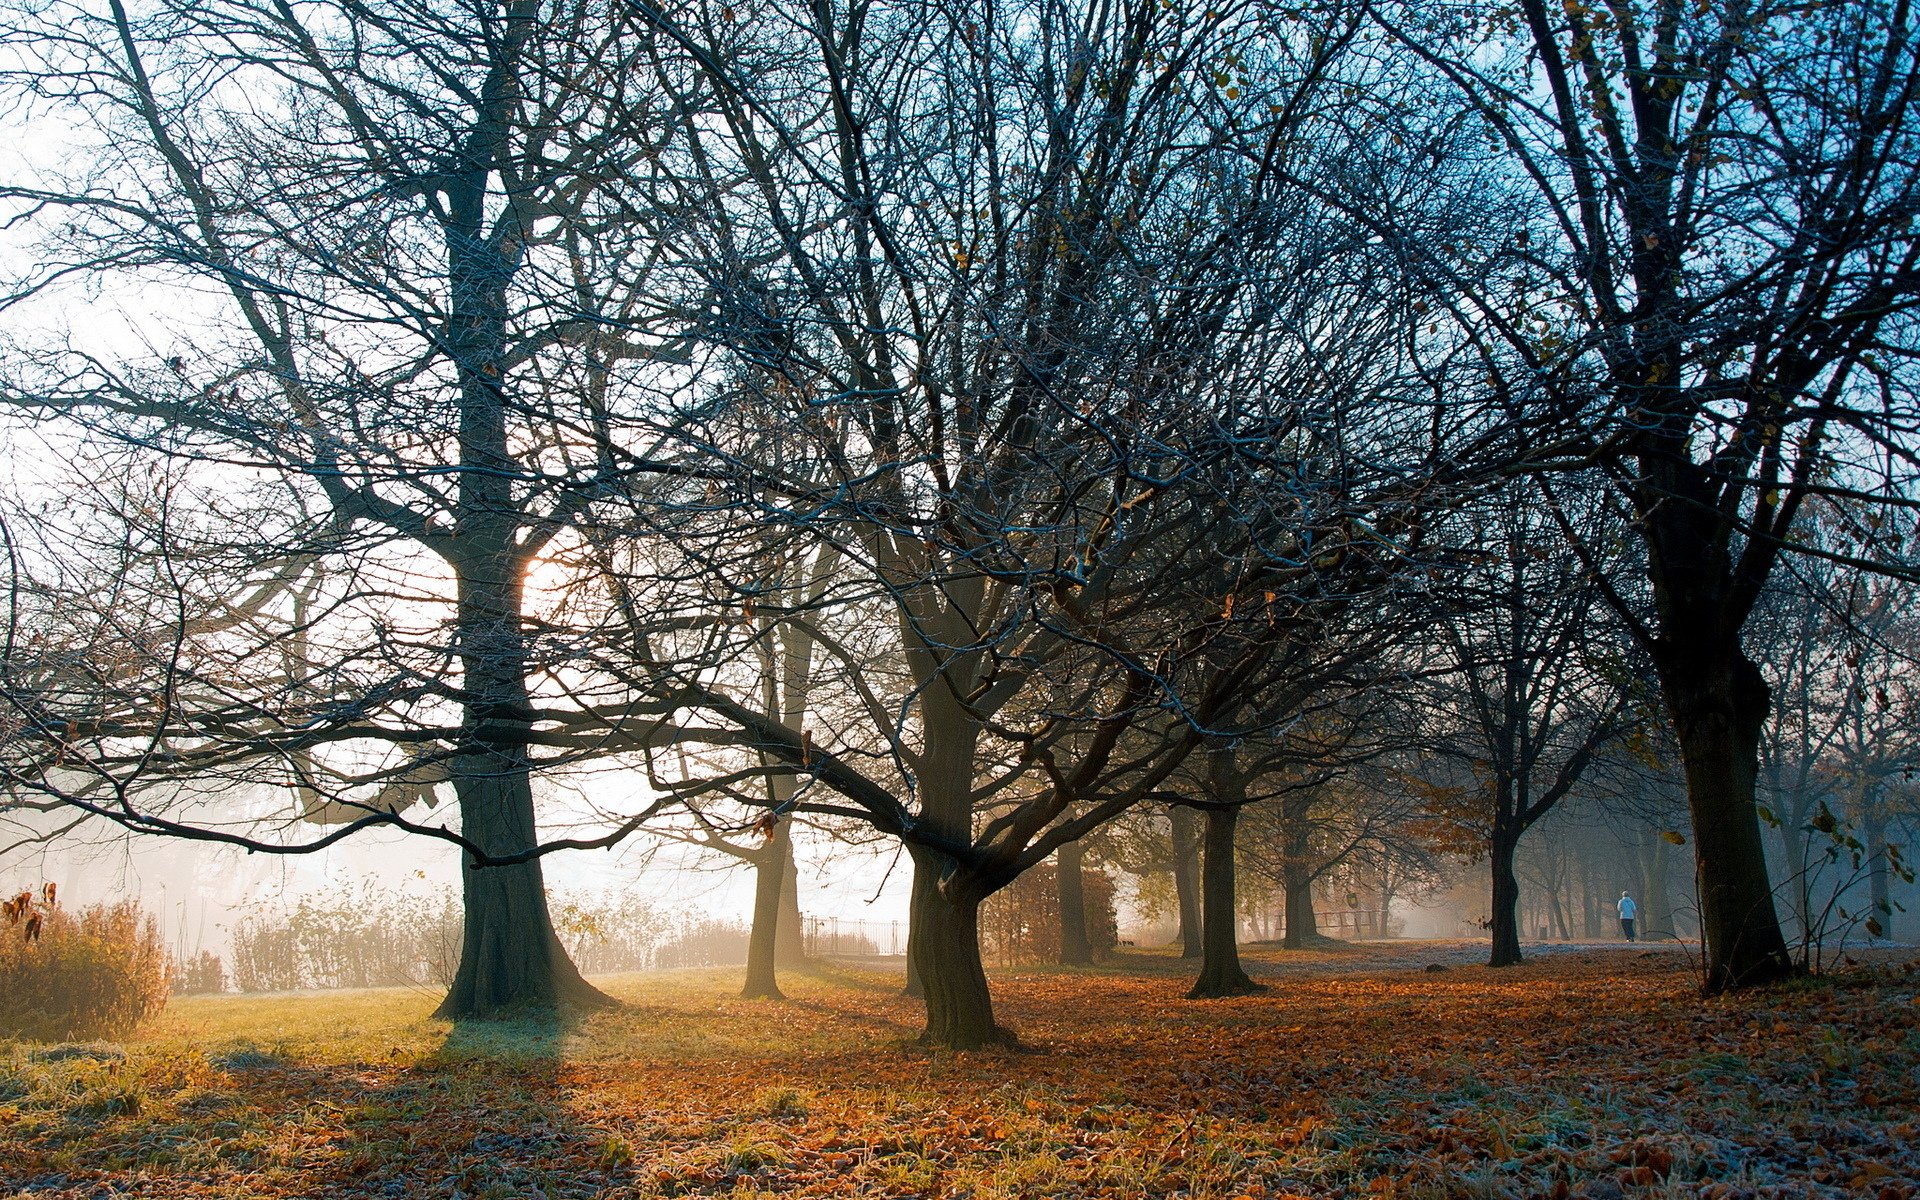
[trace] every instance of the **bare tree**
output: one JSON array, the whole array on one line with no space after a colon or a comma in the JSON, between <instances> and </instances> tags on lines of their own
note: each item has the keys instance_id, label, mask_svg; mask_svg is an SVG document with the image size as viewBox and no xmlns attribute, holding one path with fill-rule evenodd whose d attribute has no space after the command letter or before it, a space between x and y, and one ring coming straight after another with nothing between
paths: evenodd
<instances>
[{"instance_id":1,"label":"bare tree","mask_svg":"<svg viewBox=\"0 0 1920 1200\"><path fill-rule=\"evenodd\" d=\"M8 90L83 132L80 174L8 185L3 198L45 234L40 263L8 292L14 309L58 327L63 289L80 286L133 297L144 338L113 340L77 322L13 354L4 399L59 447L33 488L59 489L107 467L155 484L103 495L15 557L14 632L61 635L62 613L93 613L88 645L63 636L7 646L8 781L13 791L147 832L210 838L275 852L310 851L372 824L399 825L463 848L466 940L443 1015L607 1001L574 971L550 924L538 855L568 842L537 836L532 777L604 745L593 703L610 699L629 746L648 742L645 708L577 690L570 643L546 618L567 606L571 578L558 563L599 501L674 474L620 444L651 396L635 379L666 356L645 288L654 247L631 236L612 189L663 132L635 69L639 43L590 6L495 2L457 13L421 4L154 3L135 11L109 5L18 5L7 13ZM444 783L454 791L459 830L403 815ZM78 570L62 540L81 531L126 553ZM324 835L278 820L293 795L307 815L338 826ZM249 788L268 797L266 828L233 812Z\"/></svg>"},{"instance_id":2,"label":"bare tree","mask_svg":"<svg viewBox=\"0 0 1920 1200\"><path fill-rule=\"evenodd\" d=\"M1754 797L1757 746L1769 711L1766 678L1742 645L1749 617L1782 555L1816 550L1796 543L1795 526L1807 510L1848 504L1877 509L1885 518L1854 544L1817 551L1862 569L1911 573L1910 548L1892 518L1914 500L1913 307L1920 294L1920 247L1910 231L1920 204L1920 55L1909 5L1850 2L1816 8L1780 3L1695 6L1672 0L1590 6L1521 0L1509 14L1464 22L1422 5L1379 6L1378 19L1456 90L1452 111L1469 114L1489 140L1484 162L1513 205L1512 226L1498 239L1422 239L1387 216L1366 218L1457 287L1452 310L1484 348L1489 387L1535 418L1541 468L1600 467L1643 549L1650 588L1643 592L1606 568L1569 515L1568 532L1654 664L1685 763L1711 990L1768 982L1793 971L1774 912Z\"/></svg>"}]
</instances>

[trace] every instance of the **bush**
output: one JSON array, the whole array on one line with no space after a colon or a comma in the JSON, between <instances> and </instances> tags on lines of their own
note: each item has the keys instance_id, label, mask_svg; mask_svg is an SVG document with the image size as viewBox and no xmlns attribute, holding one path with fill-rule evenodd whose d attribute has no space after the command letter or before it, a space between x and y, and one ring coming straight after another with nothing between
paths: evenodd
<instances>
[{"instance_id":1,"label":"bush","mask_svg":"<svg viewBox=\"0 0 1920 1200\"><path fill-rule=\"evenodd\" d=\"M223 962L219 954L204 949L198 954L179 963L173 975L172 988L175 994L202 994L217 993L225 990L226 974Z\"/></svg>"},{"instance_id":2,"label":"bush","mask_svg":"<svg viewBox=\"0 0 1920 1200\"><path fill-rule=\"evenodd\" d=\"M664 968L743 965L747 960L750 932L747 926L731 921L704 919L691 926L688 930L661 945L655 955L655 965Z\"/></svg>"},{"instance_id":3,"label":"bush","mask_svg":"<svg viewBox=\"0 0 1920 1200\"><path fill-rule=\"evenodd\" d=\"M74 915L57 905L50 884L38 898L27 892L6 904L7 927L0 928L0 1034L38 1041L64 1041L122 1037L163 1008L168 998L171 966L155 921L133 902L91 906Z\"/></svg>"},{"instance_id":4,"label":"bush","mask_svg":"<svg viewBox=\"0 0 1920 1200\"><path fill-rule=\"evenodd\" d=\"M444 985L450 982L459 954L462 920L459 901L451 891L417 892L382 887L368 880L358 887L300 896L291 908L262 904L235 925L232 935L232 972L235 986L246 992L325 988Z\"/></svg>"}]
</instances>

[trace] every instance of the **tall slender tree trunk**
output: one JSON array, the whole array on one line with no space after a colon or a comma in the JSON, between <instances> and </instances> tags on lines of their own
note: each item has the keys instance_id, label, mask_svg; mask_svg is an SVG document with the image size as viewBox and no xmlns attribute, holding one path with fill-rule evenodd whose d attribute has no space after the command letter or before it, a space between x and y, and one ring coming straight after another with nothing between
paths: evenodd
<instances>
[{"instance_id":1,"label":"tall slender tree trunk","mask_svg":"<svg viewBox=\"0 0 1920 1200\"><path fill-rule=\"evenodd\" d=\"M1894 910L1891 894L1891 860L1886 835L1887 822L1877 797L1870 793L1863 797L1861 820L1862 839L1867 862L1870 904L1869 917L1878 928L1878 932L1868 931L1871 936L1886 939L1893 939Z\"/></svg>"},{"instance_id":2,"label":"tall slender tree trunk","mask_svg":"<svg viewBox=\"0 0 1920 1200\"><path fill-rule=\"evenodd\" d=\"M959 1051L1015 1043L1012 1033L996 1024L980 949L978 929L979 898L968 889L957 872L941 882L942 866L931 852L916 850L917 867L914 878L912 924L909 953L918 975L926 1005L927 1023L922 1042Z\"/></svg>"},{"instance_id":3,"label":"tall slender tree trunk","mask_svg":"<svg viewBox=\"0 0 1920 1200\"><path fill-rule=\"evenodd\" d=\"M1641 909L1643 916L1640 938L1647 940L1654 936L1675 936L1673 907L1669 879L1671 860L1671 843L1657 833L1650 840L1649 849L1645 862Z\"/></svg>"},{"instance_id":4,"label":"tall slender tree trunk","mask_svg":"<svg viewBox=\"0 0 1920 1200\"><path fill-rule=\"evenodd\" d=\"M1246 974L1238 957L1235 867L1235 837L1239 810L1237 805L1221 805L1205 810L1205 853L1203 869L1203 909L1204 952L1199 977L1189 994L1189 998L1216 998L1250 994L1267 990Z\"/></svg>"},{"instance_id":5,"label":"tall slender tree trunk","mask_svg":"<svg viewBox=\"0 0 1920 1200\"><path fill-rule=\"evenodd\" d=\"M487 236L489 178L502 165L491 158L508 144L505 132L518 95L517 58L537 26L536 5L514 4L495 46L499 58L483 86L466 147L471 153L441 181L446 202L440 233L448 264L448 315L442 335L459 391L457 504L448 557L455 581L455 649L461 665L462 727L452 772L464 836L488 856L527 852L538 844L527 747L531 713L524 614L523 502L514 489L525 475L508 428L507 296L525 238ZM539 859L482 867L463 855L463 932L461 962L437 1016L457 1018L615 1003L583 980L553 931Z\"/></svg>"},{"instance_id":6,"label":"tall slender tree trunk","mask_svg":"<svg viewBox=\"0 0 1920 1200\"><path fill-rule=\"evenodd\" d=\"M1285 899L1286 924L1282 945L1288 949L1304 949L1324 940L1317 927L1313 890L1315 876L1311 861L1311 827L1307 819L1311 802L1309 797L1293 796L1281 801L1283 865L1282 876Z\"/></svg>"},{"instance_id":7,"label":"tall slender tree trunk","mask_svg":"<svg viewBox=\"0 0 1920 1200\"><path fill-rule=\"evenodd\" d=\"M1656 643L1655 658L1685 767L1698 882L1707 992L1713 993L1785 979L1797 973L1779 926L1766 862L1755 793L1759 743L1769 710L1769 689L1756 666L1738 648L1736 637L1730 645L1713 646L1703 638L1665 640Z\"/></svg>"},{"instance_id":8,"label":"tall slender tree trunk","mask_svg":"<svg viewBox=\"0 0 1920 1200\"><path fill-rule=\"evenodd\" d=\"M775 938L775 963L780 968L790 970L802 969L807 965L802 917L798 903L797 868L790 818L783 818L776 832L781 848L782 859L779 915Z\"/></svg>"},{"instance_id":9,"label":"tall slender tree trunk","mask_svg":"<svg viewBox=\"0 0 1920 1200\"><path fill-rule=\"evenodd\" d=\"M1520 831L1497 823L1490 844L1491 886L1491 948L1489 965L1496 967L1518 965L1524 961L1520 948L1519 925L1520 893L1514 862Z\"/></svg>"},{"instance_id":10,"label":"tall slender tree trunk","mask_svg":"<svg viewBox=\"0 0 1920 1200\"><path fill-rule=\"evenodd\" d=\"M1083 869L1084 849L1078 841L1061 845L1056 852L1057 892L1060 929L1060 960L1063 965L1089 965L1093 960L1091 942L1088 933Z\"/></svg>"},{"instance_id":11,"label":"tall slender tree trunk","mask_svg":"<svg viewBox=\"0 0 1920 1200\"><path fill-rule=\"evenodd\" d=\"M1203 939L1199 879L1199 839L1194 828L1196 816L1192 808L1177 804L1168 810L1171 832L1173 870L1179 917L1179 936L1182 946L1182 957L1188 959L1200 958L1203 953Z\"/></svg>"},{"instance_id":12,"label":"tall slender tree trunk","mask_svg":"<svg viewBox=\"0 0 1920 1200\"><path fill-rule=\"evenodd\" d=\"M742 995L746 999L785 999L778 985L776 966L782 895L788 863L779 843L783 821L775 829L774 836L760 851L755 863L755 900L749 938L747 969Z\"/></svg>"}]
</instances>

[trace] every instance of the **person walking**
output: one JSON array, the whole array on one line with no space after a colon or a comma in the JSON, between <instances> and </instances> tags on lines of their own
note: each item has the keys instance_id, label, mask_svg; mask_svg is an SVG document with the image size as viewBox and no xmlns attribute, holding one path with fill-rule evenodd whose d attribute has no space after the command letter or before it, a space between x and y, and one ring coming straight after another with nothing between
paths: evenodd
<instances>
[{"instance_id":1,"label":"person walking","mask_svg":"<svg viewBox=\"0 0 1920 1200\"><path fill-rule=\"evenodd\" d=\"M1635 920L1637 913L1637 906L1628 891L1623 890L1617 906L1621 929L1626 940L1630 942L1636 941Z\"/></svg>"}]
</instances>

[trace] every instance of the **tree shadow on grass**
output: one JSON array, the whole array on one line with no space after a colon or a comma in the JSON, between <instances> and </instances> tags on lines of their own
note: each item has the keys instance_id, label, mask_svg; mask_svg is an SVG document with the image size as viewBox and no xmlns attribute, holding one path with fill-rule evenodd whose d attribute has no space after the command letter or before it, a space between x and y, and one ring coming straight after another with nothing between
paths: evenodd
<instances>
[{"instance_id":1,"label":"tree shadow on grass","mask_svg":"<svg viewBox=\"0 0 1920 1200\"><path fill-rule=\"evenodd\" d=\"M631 1168L606 1158L603 1136L572 1121L565 1072L567 1040L578 1029L579 1018L565 1015L530 1015L522 1018L454 1021L441 1045L380 1084L341 1096L349 1137L312 1194L318 1196L466 1197L471 1200L542 1195L550 1198L595 1196L630 1182Z\"/></svg>"}]
</instances>

